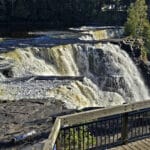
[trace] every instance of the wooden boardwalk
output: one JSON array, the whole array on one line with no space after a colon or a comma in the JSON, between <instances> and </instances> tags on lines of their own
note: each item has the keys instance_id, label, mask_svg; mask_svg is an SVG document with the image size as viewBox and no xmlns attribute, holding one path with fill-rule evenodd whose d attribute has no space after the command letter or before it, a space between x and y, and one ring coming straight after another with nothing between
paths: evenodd
<instances>
[{"instance_id":1,"label":"wooden boardwalk","mask_svg":"<svg viewBox=\"0 0 150 150\"><path fill-rule=\"evenodd\" d=\"M98 131L97 139L101 137L100 141L100 145L99 142L94 143L93 138L92 142L93 141L92 145L87 144L86 140L84 138L84 144L82 140L78 140L78 144L74 144L74 147L77 147L79 150L82 144L87 145L86 149L99 148L100 146L107 147L111 146L116 143L116 140L122 143L125 142L128 137L131 137L137 140L140 135L141 139L143 137L150 134L149 127L149 121L147 117L148 116L149 118L150 104L150 100L146 100L146 101L135 102L133 103L116 106L108 108L98 109L76 113L69 115L61 116L57 117L51 130L50 134L48 138L44 144L43 150L53 150L56 142L56 145L57 149L66 147L66 142L60 142L65 140L68 136L58 136L61 132L62 134L66 133L70 136L71 130L76 131L78 127L78 136L79 138L79 131L83 131L85 132L81 132L84 136L85 138L85 133L87 133L83 127L85 127L91 130L93 130L93 132L96 136L96 131ZM146 143L150 142L149 138L141 142L144 144L139 145L137 148L135 147L130 150L134 149L139 150L138 148L142 147L141 150L146 150L147 147L150 150L150 145L146 144ZM136 133L142 127L144 130L145 126L147 130L139 133L134 134L133 132L136 131ZM67 148L72 149L72 145L68 143ZM130 130L127 129L130 124ZM76 140L74 137L74 135L72 140ZM138 120L138 119L140 119L140 125ZM104 135L103 139L103 136L98 136L99 135ZM106 139L103 143L104 138ZM89 140L91 138L88 138L88 142ZM118 148L114 147L118 150ZM118 127L115 126L118 125ZM90 135L89 132L88 135ZM123 149L126 150L126 148ZM117 133L117 138L116 136ZM113 141L112 139L113 136ZM137 129L138 126L138 130Z\"/></svg>"},{"instance_id":2,"label":"wooden boardwalk","mask_svg":"<svg viewBox=\"0 0 150 150\"><path fill-rule=\"evenodd\" d=\"M133 142L129 143L126 145L119 146L114 148L108 149L111 150L150 150L150 138L146 138L148 139L145 139Z\"/></svg>"}]
</instances>

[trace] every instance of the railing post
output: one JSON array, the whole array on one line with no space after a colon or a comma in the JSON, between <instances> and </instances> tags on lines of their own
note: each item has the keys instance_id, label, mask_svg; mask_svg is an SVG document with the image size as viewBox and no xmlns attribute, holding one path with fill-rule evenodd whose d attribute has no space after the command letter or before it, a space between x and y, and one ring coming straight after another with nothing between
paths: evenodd
<instances>
[{"instance_id":1,"label":"railing post","mask_svg":"<svg viewBox=\"0 0 150 150\"><path fill-rule=\"evenodd\" d=\"M53 128L52 127L51 133L48 138L44 145L43 150L53 150L57 147L54 147L58 136L60 131L61 125L61 119L58 117L55 121Z\"/></svg>"},{"instance_id":2,"label":"railing post","mask_svg":"<svg viewBox=\"0 0 150 150\"><path fill-rule=\"evenodd\" d=\"M128 113L124 113L122 116L122 127L121 131L122 129L121 133L121 137L123 144L126 144L128 141Z\"/></svg>"},{"instance_id":3,"label":"railing post","mask_svg":"<svg viewBox=\"0 0 150 150\"><path fill-rule=\"evenodd\" d=\"M61 150L60 138L57 138L56 143L56 150Z\"/></svg>"}]
</instances>

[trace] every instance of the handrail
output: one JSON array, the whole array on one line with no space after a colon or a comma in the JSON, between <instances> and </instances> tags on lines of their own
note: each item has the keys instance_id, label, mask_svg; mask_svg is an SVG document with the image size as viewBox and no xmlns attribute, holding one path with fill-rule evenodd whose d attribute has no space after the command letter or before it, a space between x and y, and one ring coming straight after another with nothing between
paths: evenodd
<instances>
[{"instance_id":1,"label":"handrail","mask_svg":"<svg viewBox=\"0 0 150 150\"><path fill-rule=\"evenodd\" d=\"M53 150L54 144L55 146L55 142L59 133L61 126L61 119L60 118L56 118L54 125L52 129L51 133L48 138L48 141L45 143L44 148L43 150Z\"/></svg>"},{"instance_id":2,"label":"handrail","mask_svg":"<svg viewBox=\"0 0 150 150\"><path fill-rule=\"evenodd\" d=\"M92 121L100 118L114 115L121 114L138 110L148 108L150 108L150 100L145 100L147 101L133 102L135 103L121 105L108 108L100 109L93 110L79 113L69 115L61 116L63 117L58 117L55 122L49 137L44 146L44 149L42 150L53 150L53 148L55 144L57 137L61 128L61 127L73 125Z\"/></svg>"},{"instance_id":3,"label":"handrail","mask_svg":"<svg viewBox=\"0 0 150 150\"><path fill-rule=\"evenodd\" d=\"M146 100L148 101L142 101L134 103L121 105L108 108L109 107L102 109L98 109L84 112L68 115L67 115L60 117L61 121L61 126L63 126L77 124L84 122L88 122L93 120L98 119L102 117L105 117L113 115L120 114L133 111L141 109L148 108L150 107L150 100Z\"/></svg>"}]
</instances>

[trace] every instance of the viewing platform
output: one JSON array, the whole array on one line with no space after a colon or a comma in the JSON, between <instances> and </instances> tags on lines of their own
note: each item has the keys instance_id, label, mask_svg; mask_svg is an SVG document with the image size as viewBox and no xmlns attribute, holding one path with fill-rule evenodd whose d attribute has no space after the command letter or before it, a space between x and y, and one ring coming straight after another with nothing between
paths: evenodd
<instances>
[{"instance_id":1,"label":"viewing platform","mask_svg":"<svg viewBox=\"0 0 150 150\"><path fill-rule=\"evenodd\" d=\"M113 150L149 150L150 142L150 99L145 101L136 102L129 104L125 104L118 106L107 108L98 108L94 110L86 111L79 113L57 117L54 124L49 136L44 145L43 150L104 150L108 149Z\"/></svg>"}]
</instances>

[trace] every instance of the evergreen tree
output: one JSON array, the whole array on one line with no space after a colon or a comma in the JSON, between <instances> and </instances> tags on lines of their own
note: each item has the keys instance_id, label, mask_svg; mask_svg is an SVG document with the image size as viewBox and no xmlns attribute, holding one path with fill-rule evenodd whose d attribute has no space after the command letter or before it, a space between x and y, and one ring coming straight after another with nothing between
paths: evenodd
<instances>
[{"instance_id":1,"label":"evergreen tree","mask_svg":"<svg viewBox=\"0 0 150 150\"><path fill-rule=\"evenodd\" d=\"M136 38L143 36L143 34L145 30L149 25L149 23L147 15L148 8L146 4L145 0L136 0L136 2L131 4L128 10L128 16L127 21L125 25L125 33L128 35L132 36Z\"/></svg>"},{"instance_id":2,"label":"evergreen tree","mask_svg":"<svg viewBox=\"0 0 150 150\"><path fill-rule=\"evenodd\" d=\"M148 13L148 8L146 4L145 0L136 0L136 2L131 4L128 10L128 15L127 22L125 24L125 34L133 38L137 41L141 41L138 43L141 48L141 54L143 59L146 59L147 51L149 54L150 50L150 24L148 18L147 11Z\"/></svg>"}]
</instances>

